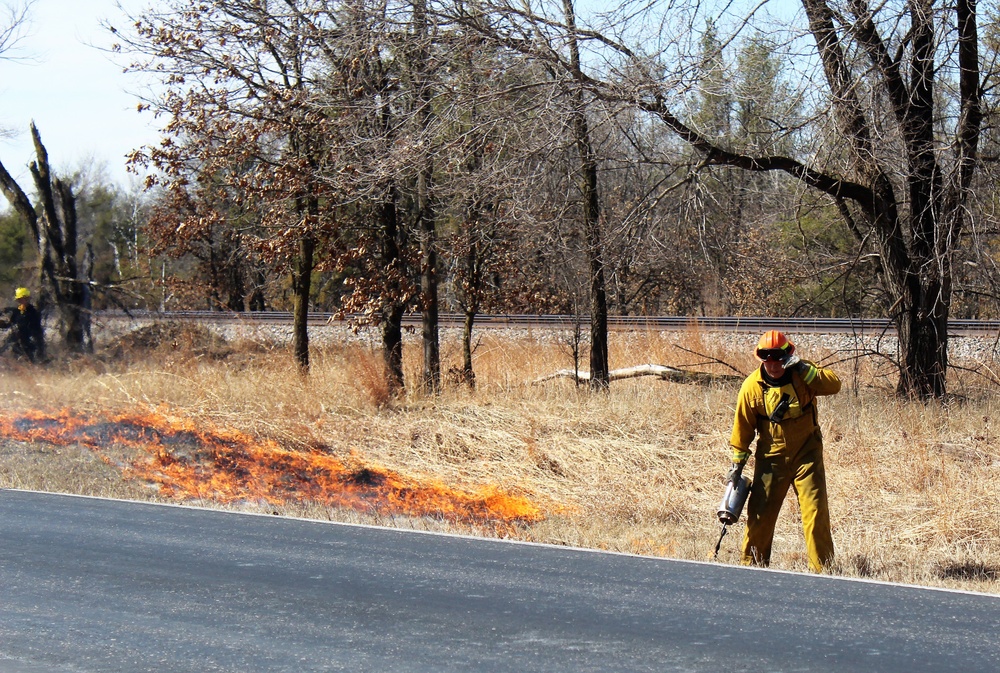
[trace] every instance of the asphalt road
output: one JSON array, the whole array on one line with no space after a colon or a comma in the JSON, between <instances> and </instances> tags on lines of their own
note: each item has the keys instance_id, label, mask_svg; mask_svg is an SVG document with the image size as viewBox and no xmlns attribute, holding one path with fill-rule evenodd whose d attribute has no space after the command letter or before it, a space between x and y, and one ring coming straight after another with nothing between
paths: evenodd
<instances>
[{"instance_id":1,"label":"asphalt road","mask_svg":"<svg viewBox=\"0 0 1000 673\"><path fill-rule=\"evenodd\" d=\"M0 673L175 672L454 671L514 672L653 671L975 672L1000 670L1000 598L700 563L679 562L551 547L162 506L0 490Z\"/></svg>"}]
</instances>

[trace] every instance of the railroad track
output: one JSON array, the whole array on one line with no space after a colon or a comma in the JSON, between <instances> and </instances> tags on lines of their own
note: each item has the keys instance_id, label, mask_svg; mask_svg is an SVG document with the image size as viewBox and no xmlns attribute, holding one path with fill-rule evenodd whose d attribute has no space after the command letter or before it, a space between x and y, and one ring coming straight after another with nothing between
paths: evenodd
<instances>
[{"instance_id":1,"label":"railroad track","mask_svg":"<svg viewBox=\"0 0 1000 673\"><path fill-rule=\"evenodd\" d=\"M621 331L650 330L674 331L688 329L728 332L757 332L769 329L777 329L793 333L865 334L869 335L894 334L896 329L886 319L740 317L670 316L609 316L608 329ZM291 324L292 313L275 311L259 312L174 311L163 312L145 311L104 311L97 314L98 319L157 320L172 320L221 323L225 322L271 324ZM477 329L529 328L536 329L571 329L578 324L584 329L589 329L589 316L549 315L509 315L483 314L476 317L475 325ZM1000 321L952 320L949 324L949 335L973 335L1000 334ZM332 313L309 313L308 324L314 326L344 323ZM465 318L460 314L440 314L439 322L440 327L461 327ZM411 314L404 317L404 326L420 325L420 314Z\"/></svg>"}]
</instances>

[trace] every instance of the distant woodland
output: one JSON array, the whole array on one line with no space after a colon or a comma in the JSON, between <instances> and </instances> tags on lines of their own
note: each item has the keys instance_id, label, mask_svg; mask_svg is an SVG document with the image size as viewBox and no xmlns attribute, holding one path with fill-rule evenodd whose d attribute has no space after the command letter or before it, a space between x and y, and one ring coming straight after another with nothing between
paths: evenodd
<instances>
[{"instance_id":1,"label":"distant woodland","mask_svg":"<svg viewBox=\"0 0 1000 673\"><path fill-rule=\"evenodd\" d=\"M822 0L763 4L637 1L598 3L563 0L162 0L140 15L107 25L128 68L155 78L155 93L140 104L162 122L162 142L135 150L130 162L148 180L144 190L129 193L83 167L74 175L50 176L40 128L32 186L2 181L11 208L0 217L0 289L33 282L53 304L78 302L86 310L121 307L234 311L291 310L295 315L295 355L304 370L310 365L306 311L344 312L380 329L387 379L394 385L440 386L437 313L466 315L466 373L473 378L469 341L479 312L558 313L587 316L590 386L608 386L607 315L740 315L889 317L900 335L898 392L925 399L946 394L948 318L1000 318L996 103L998 36L994 5L973 2ZM420 382L403 381L401 319L408 312L421 313L424 368Z\"/></svg>"}]
</instances>

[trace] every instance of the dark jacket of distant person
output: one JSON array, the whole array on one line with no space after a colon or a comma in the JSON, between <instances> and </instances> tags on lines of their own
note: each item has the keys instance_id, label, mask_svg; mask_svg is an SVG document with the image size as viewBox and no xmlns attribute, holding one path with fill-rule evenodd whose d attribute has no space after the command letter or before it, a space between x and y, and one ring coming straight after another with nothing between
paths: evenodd
<instances>
[{"instance_id":1,"label":"dark jacket of distant person","mask_svg":"<svg viewBox=\"0 0 1000 673\"><path fill-rule=\"evenodd\" d=\"M30 301L30 293L28 289L21 287L16 290L15 297L18 305L6 309L0 317L0 328L11 330L3 342L2 351L10 350L17 357L26 358L32 362L41 362L45 357L44 331L40 312Z\"/></svg>"}]
</instances>

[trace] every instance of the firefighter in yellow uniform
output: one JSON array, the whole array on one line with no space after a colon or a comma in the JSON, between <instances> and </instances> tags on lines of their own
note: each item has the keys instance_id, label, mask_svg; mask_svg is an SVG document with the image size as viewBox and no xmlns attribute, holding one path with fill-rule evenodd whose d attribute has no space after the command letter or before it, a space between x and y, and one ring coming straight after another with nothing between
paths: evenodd
<instances>
[{"instance_id":1,"label":"firefighter in yellow uniform","mask_svg":"<svg viewBox=\"0 0 1000 673\"><path fill-rule=\"evenodd\" d=\"M795 346L780 331L771 330L762 335L755 352L762 365L743 382L739 393L730 443L733 450L733 467L728 480L738 479L750 455L750 443L757 437L752 485L747 508L747 526L742 548L741 563L768 566L775 525L784 499L790 486L794 489L799 503L810 569L818 573L829 565L834 557L823 456L822 438L818 420L816 397L838 393L842 385L836 373L795 356Z\"/></svg>"}]
</instances>

